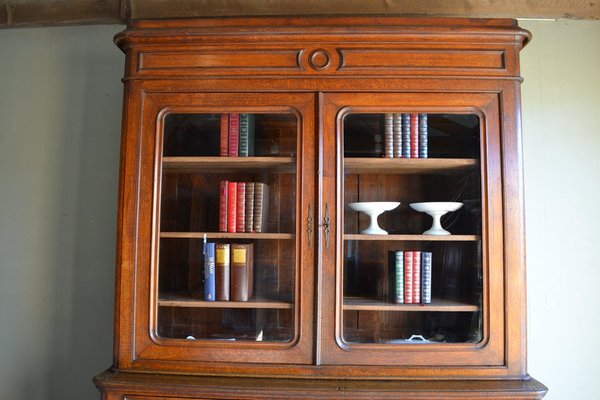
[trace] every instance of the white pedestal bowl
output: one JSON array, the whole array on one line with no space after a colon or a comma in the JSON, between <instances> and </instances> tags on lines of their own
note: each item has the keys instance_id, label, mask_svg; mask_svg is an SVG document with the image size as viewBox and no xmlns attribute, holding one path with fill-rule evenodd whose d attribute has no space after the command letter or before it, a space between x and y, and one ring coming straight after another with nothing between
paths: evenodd
<instances>
[{"instance_id":1,"label":"white pedestal bowl","mask_svg":"<svg viewBox=\"0 0 600 400\"><path fill-rule=\"evenodd\" d=\"M410 203L410 207L417 211L429 214L433 219L432 227L424 232L425 235L451 235L451 233L441 227L441 217L447 213L455 211L459 209L463 206L463 203L457 202L422 202L420 203Z\"/></svg>"},{"instance_id":2,"label":"white pedestal bowl","mask_svg":"<svg viewBox=\"0 0 600 400\"><path fill-rule=\"evenodd\" d=\"M362 234L366 234L387 235L387 232L379 227L377 222L378 216L384 212L392 210L398 207L402 203L398 202L356 202L347 204L352 210L365 213L369 216L370 220L368 228L359 232Z\"/></svg>"}]
</instances>

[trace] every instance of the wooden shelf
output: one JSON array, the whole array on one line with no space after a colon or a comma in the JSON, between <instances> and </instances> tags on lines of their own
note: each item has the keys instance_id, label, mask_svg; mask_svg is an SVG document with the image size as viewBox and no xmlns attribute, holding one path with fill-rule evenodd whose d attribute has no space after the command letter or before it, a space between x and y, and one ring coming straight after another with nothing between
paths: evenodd
<instances>
[{"instance_id":1,"label":"wooden shelf","mask_svg":"<svg viewBox=\"0 0 600 400\"><path fill-rule=\"evenodd\" d=\"M344 168L346 173L354 174L361 173L384 174L419 174L452 171L460 171L475 168L478 164L478 160L474 159L454 159L434 158L420 159L416 158L412 159L394 158L356 158L348 157L344 159Z\"/></svg>"},{"instance_id":2,"label":"wooden shelf","mask_svg":"<svg viewBox=\"0 0 600 400\"><path fill-rule=\"evenodd\" d=\"M164 307L204 308L237 309L293 309L293 303L285 301L281 301L268 299L251 299L247 302L233 301L206 301L194 298L187 297L183 295L171 294L161 294L158 301L158 305Z\"/></svg>"},{"instance_id":3,"label":"wooden shelf","mask_svg":"<svg viewBox=\"0 0 600 400\"><path fill-rule=\"evenodd\" d=\"M268 170L272 172L279 172L294 173L296 166L296 160L292 157L219 157L163 157L163 168L169 172L185 172L189 173L201 170L210 170L207 172L233 172L242 170L246 172L261 171Z\"/></svg>"},{"instance_id":4,"label":"wooden shelf","mask_svg":"<svg viewBox=\"0 0 600 400\"><path fill-rule=\"evenodd\" d=\"M386 303L376 299L352 297L345 297L344 302L343 309L357 311L397 311L420 312L474 312L479 311L479 307L475 305L463 302L434 298L430 304L402 304Z\"/></svg>"},{"instance_id":5,"label":"wooden shelf","mask_svg":"<svg viewBox=\"0 0 600 400\"><path fill-rule=\"evenodd\" d=\"M344 234L344 240L355 240L378 241L435 241L439 242L458 241L478 241L482 239L480 235L433 235L407 234L374 235L364 234Z\"/></svg>"},{"instance_id":6,"label":"wooden shelf","mask_svg":"<svg viewBox=\"0 0 600 400\"><path fill-rule=\"evenodd\" d=\"M295 235L288 233L238 233L216 232L160 232L160 238L192 239L203 239L206 234L206 239L264 239L279 240L294 239Z\"/></svg>"}]
</instances>

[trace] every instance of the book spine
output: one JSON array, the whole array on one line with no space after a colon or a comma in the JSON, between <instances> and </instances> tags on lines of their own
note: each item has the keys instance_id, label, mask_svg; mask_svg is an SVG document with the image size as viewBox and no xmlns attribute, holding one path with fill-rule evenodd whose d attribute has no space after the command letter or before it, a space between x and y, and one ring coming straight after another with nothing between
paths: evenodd
<instances>
[{"instance_id":1,"label":"book spine","mask_svg":"<svg viewBox=\"0 0 600 400\"><path fill-rule=\"evenodd\" d=\"M221 301L230 301L230 244L224 244L220 243L216 245L216 300Z\"/></svg>"},{"instance_id":2,"label":"book spine","mask_svg":"<svg viewBox=\"0 0 600 400\"><path fill-rule=\"evenodd\" d=\"M216 290L215 285L215 243L206 243L204 250L204 299L207 301L215 301L215 294Z\"/></svg>"},{"instance_id":3,"label":"book spine","mask_svg":"<svg viewBox=\"0 0 600 400\"><path fill-rule=\"evenodd\" d=\"M245 232L254 232L253 224L254 220L254 189L255 185L254 182L246 182L246 198L245 203L246 201L245 208Z\"/></svg>"},{"instance_id":4,"label":"book spine","mask_svg":"<svg viewBox=\"0 0 600 400\"><path fill-rule=\"evenodd\" d=\"M402 115L399 113L395 113L393 117L393 146L394 150L393 151L395 158L401 158L402 156Z\"/></svg>"},{"instance_id":5,"label":"book spine","mask_svg":"<svg viewBox=\"0 0 600 400\"><path fill-rule=\"evenodd\" d=\"M246 191L246 182L237 182L237 194L236 217L236 232L245 232L245 222L246 220L245 213L246 205L245 207Z\"/></svg>"},{"instance_id":6,"label":"book spine","mask_svg":"<svg viewBox=\"0 0 600 400\"><path fill-rule=\"evenodd\" d=\"M230 285L231 289L230 294L231 300L236 301L247 301L251 298L253 289L253 244L231 244L231 278Z\"/></svg>"},{"instance_id":7,"label":"book spine","mask_svg":"<svg viewBox=\"0 0 600 400\"><path fill-rule=\"evenodd\" d=\"M229 145L228 152L228 156L235 157L239 156L239 123L240 121L239 114L229 114L229 128L228 145Z\"/></svg>"},{"instance_id":8,"label":"book spine","mask_svg":"<svg viewBox=\"0 0 600 400\"><path fill-rule=\"evenodd\" d=\"M227 212L227 232L234 233L236 232L237 222L236 216L237 216L237 182L228 182L228 189Z\"/></svg>"},{"instance_id":9,"label":"book spine","mask_svg":"<svg viewBox=\"0 0 600 400\"><path fill-rule=\"evenodd\" d=\"M419 158L428 158L428 116L424 113L420 113L418 116L419 145Z\"/></svg>"},{"instance_id":10,"label":"book spine","mask_svg":"<svg viewBox=\"0 0 600 400\"><path fill-rule=\"evenodd\" d=\"M432 252L422 252L421 260L422 264L422 303L427 304L431 304L431 296L432 274Z\"/></svg>"},{"instance_id":11,"label":"book spine","mask_svg":"<svg viewBox=\"0 0 600 400\"><path fill-rule=\"evenodd\" d=\"M412 267L413 269L413 303L417 304L421 303L421 251L413 251Z\"/></svg>"},{"instance_id":12,"label":"book spine","mask_svg":"<svg viewBox=\"0 0 600 400\"><path fill-rule=\"evenodd\" d=\"M228 232L228 222L227 224L228 218L228 181L220 181L220 191L219 196L220 200L219 217L219 232Z\"/></svg>"},{"instance_id":13,"label":"book spine","mask_svg":"<svg viewBox=\"0 0 600 400\"><path fill-rule=\"evenodd\" d=\"M412 266L413 258L413 251L405 251L404 254L404 303L409 304L413 304L413 270Z\"/></svg>"},{"instance_id":14,"label":"book spine","mask_svg":"<svg viewBox=\"0 0 600 400\"><path fill-rule=\"evenodd\" d=\"M385 126L384 137L384 154L385 158L393 158L394 156L393 140L394 134L394 130L393 132L394 126L393 120L395 115L391 113L385 113L385 123L384 128Z\"/></svg>"},{"instance_id":15,"label":"book spine","mask_svg":"<svg viewBox=\"0 0 600 400\"><path fill-rule=\"evenodd\" d=\"M228 156L229 154L229 114L221 114L220 129L220 156Z\"/></svg>"},{"instance_id":16,"label":"book spine","mask_svg":"<svg viewBox=\"0 0 600 400\"><path fill-rule=\"evenodd\" d=\"M411 154L411 148L410 125L410 114L402 114L402 158L410 158Z\"/></svg>"},{"instance_id":17,"label":"book spine","mask_svg":"<svg viewBox=\"0 0 600 400\"><path fill-rule=\"evenodd\" d=\"M255 115L253 114L247 114L248 116L248 156L254 156L255 154Z\"/></svg>"},{"instance_id":18,"label":"book spine","mask_svg":"<svg viewBox=\"0 0 600 400\"><path fill-rule=\"evenodd\" d=\"M410 158L419 158L419 146L418 123L418 114L410 114L410 139L411 143L410 150Z\"/></svg>"},{"instance_id":19,"label":"book spine","mask_svg":"<svg viewBox=\"0 0 600 400\"><path fill-rule=\"evenodd\" d=\"M254 218L253 227L255 232L260 233L266 231L266 221L268 206L268 187L265 183L257 182L256 181L254 191L255 191L254 202Z\"/></svg>"},{"instance_id":20,"label":"book spine","mask_svg":"<svg viewBox=\"0 0 600 400\"><path fill-rule=\"evenodd\" d=\"M240 114L239 119L239 157L248 157L249 141L248 133L249 115L247 114Z\"/></svg>"},{"instance_id":21,"label":"book spine","mask_svg":"<svg viewBox=\"0 0 600 400\"><path fill-rule=\"evenodd\" d=\"M404 304L404 251L395 251L395 286L396 290L395 297L395 304Z\"/></svg>"}]
</instances>

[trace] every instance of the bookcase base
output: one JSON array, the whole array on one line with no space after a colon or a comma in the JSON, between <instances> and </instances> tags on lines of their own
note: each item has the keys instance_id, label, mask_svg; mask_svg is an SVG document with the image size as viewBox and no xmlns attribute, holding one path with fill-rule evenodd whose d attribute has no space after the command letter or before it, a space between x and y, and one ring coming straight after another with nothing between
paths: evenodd
<instances>
[{"instance_id":1,"label":"bookcase base","mask_svg":"<svg viewBox=\"0 0 600 400\"><path fill-rule=\"evenodd\" d=\"M122 372L110 369L94 378L94 382L103 394L103 400L168 400L185 399L189 400L212 399L421 399L490 399L541 399L548 390L544 385L532 378L525 380L411 380L389 381L340 380L319 380L255 378L214 377Z\"/></svg>"}]
</instances>

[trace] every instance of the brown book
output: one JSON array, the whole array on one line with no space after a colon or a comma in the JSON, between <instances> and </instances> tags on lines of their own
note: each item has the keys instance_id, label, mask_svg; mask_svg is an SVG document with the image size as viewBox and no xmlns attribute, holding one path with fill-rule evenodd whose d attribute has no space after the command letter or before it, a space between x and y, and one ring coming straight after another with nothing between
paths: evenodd
<instances>
[{"instance_id":1,"label":"brown book","mask_svg":"<svg viewBox=\"0 0 600 400\"><path fill-rule=\"evenodd\" d=\"M229 156L229 114L221 114L220 133L220 156Z\"/></svg>"},{"instance_id":2,"label":"brown book","mask_svg":"<svg viewBox=\"0 0 600 400\"><path fill-rule=\"evenodd\" d=\"M231 255L230 262L231 266L230 295L231 301L247 301L252 297L253 287L253 271L254 267L253 258L253 244L231 244Z\"/></svg>"},{"instance_id":3,"label":"brown book","mask_svg":"<svg viewBox=\"0 0 600 400\"><path fill-rule=\"evenodd\" d=\"M219 195L220 199L219 220L219 232L227 232L228 230L228 181L224 180L220 182L220 190Z\"/></svg>"},{"instance_id":4,"label":"brown book","mask_svg":"<svg viewBox=\"0 0 600 400\"><path fill-rule=\"evenodd\" d=\"M254 232L253 224L254 220L254 186L255 188L254 182L246 182L246 186L245 191L246 191L245 210L245 232Z\"/></svg>"},{"instance_id":5,"label":"brown book","mask_svg":"<svg viewBox=\"0 0 600 400\"><path fill-rule=\"evenodd\" d=\"M262 232L266 232L266 222L268 209L269 189L268 185L257 181L254 185L254 205L253 226L254 232L260 233Z\"/></svg>"},{"instance_id":6,"label":"brown book","mask_svg":"<svg viewBox=\"0 0 600 400\"><path fill-rule=\"evenodd\" d=\"M246 201L246 182L237 182L237 195L236 218L236 231L241 233L245 232L245 227L246 215L245 217L246 209L245 203Z\"/></svg>"},{"instance_id":7,"label":"brown book","mask_svg":"<svg viewBox=\"0 0 600 400\"><path fill-rule=\"evenodd\" d=\"M230 244L216 243L216 300L221 301L230 301Z\"/></svg>"}]
</instances>

